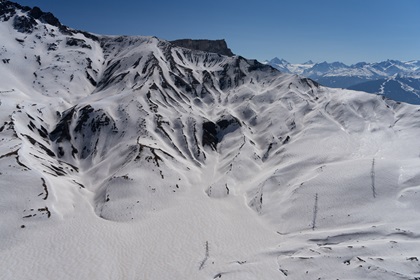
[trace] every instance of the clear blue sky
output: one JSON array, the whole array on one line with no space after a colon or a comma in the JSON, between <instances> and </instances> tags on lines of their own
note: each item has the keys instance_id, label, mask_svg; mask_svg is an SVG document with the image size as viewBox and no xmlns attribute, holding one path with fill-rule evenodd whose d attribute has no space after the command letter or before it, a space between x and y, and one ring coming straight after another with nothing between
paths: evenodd
<instances>
[{"instance_id":1,"label":"clear blue sky","mask_svg":"<svg viewBox=\"0 0 420 280\"><path fill-rule=\"evenodd\" d=\"M57 16L64 25L100 34L125 35L150 35L169 40L182 38L209 39L225 39L234 53L249 58L255 58L261 60L270 59L277 56L294 63L304 62L310 59L316 62L329 61L341 61L348 64L364 61L372 62L390 59L409 60L420 59L420 0L272 0L249 1L245 0L212 0L208 1L190 0L167 1L131 0L120 1L78 0L67 1L55 0L16 0L20 5L36 6Z\"/></svg>"}]
</instances>

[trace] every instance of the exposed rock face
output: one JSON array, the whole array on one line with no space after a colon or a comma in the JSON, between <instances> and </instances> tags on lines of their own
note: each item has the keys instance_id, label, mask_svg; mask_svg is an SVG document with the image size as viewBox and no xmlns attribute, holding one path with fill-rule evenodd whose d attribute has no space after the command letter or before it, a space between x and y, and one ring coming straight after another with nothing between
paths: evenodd
<instances>
[{"instance_id":1,"label":"exposed rock face","mask_svg":"<svg viewBox=\"0 0 420 280\"><path fill-rule=\"evenodd\" d=\"M232 52L228 47L225 40L224 39L220 40L201 40L185 39L181 39L179 40L171 41L171 43L177 46L194 50L198 50L202 51L215 53L228 56L235 56Z\"/></svg>"},{"instance_id":2,"label":"exposed rock face","mask_svg":"<svg viewBox=\"0 0 420 280\"><path fill-rule=\"evenodd\" d=\"M16 14L16 10L21 10L24 12L28 12L26 16L20 16L15 18L14 23L14 28L20 32L25 33L32 33L34 28L38 23L35 21L36 19L43 23L47 23L54 26L58 27L62 31L67 31L67 27L63 26L57 18L51 13L47 12L43 12L40 8L36 7L32 8L26 6L22 6L16 3L8 1L0 1L0 15L3 20L8 20L8 18L13 16Z\"/></svg>"},{"instance_id":3,"label":"exposed rock face","mask_svg":"<svg viewBox=\"0 0 420 280\"><path fill-rule=\"evenodd\" d=\"M203 130L202 141L203 145L210 146L213 150L217 150L217 144L223 140L223 137L229 133L233 132L241 127L240 121L234 117L230 115L226 116L222 116L216 123L209 121L202 123L202 132Z\"/></svg>"},{"instance_id":4,"label":"exposed rock face","mask_svg":"<svg viewBox=\"0 0 420 280\"><path fill-rule=\"evenodd\" d=\"M31 9L28 14L29 15L34 18L39 20L44 23L47 23L54 26L61 27L62 25L60 22L52 13L48 12L43 12L39 7L35 7Z\"/></svg>"},{"instance_id":5,"label":"exposed rock face","mask_svg":"<svg viewBox=\"0 0 420 280\"><path fill-rule=\"evenodd\" d=\"M25 33L32 33L34 28L37 24L37 22L32 18L27 17L23 16L18 16L16 17L15 17L13 22L13 26L18 32Z\"/></svg>"}]
</instances>

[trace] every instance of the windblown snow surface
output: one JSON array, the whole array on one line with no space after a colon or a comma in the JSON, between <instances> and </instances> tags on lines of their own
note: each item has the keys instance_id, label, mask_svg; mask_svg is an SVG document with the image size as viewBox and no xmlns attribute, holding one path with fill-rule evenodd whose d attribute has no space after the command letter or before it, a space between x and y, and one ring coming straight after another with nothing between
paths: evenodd
<instances>
[{"instance_id":1,"label":"windblown snow surface","mask_svg":"<svg viewBox=\"0 0 420 280\"><path fill-rule=\"evenodd\" d=\"M36 19L33 30L16 31L16 17L27 17L27 12L18 9L16 14L1 21L0 66L0 279L11 279L420 279L420 222L420 107L401 104L365 93L321 87L310 80L279 72L268 66L237 56L230 57L175 47L169 42L152 37L131 37L89 36L75 31L63 32L54 26Z\"/></svg>"}]
</instances>

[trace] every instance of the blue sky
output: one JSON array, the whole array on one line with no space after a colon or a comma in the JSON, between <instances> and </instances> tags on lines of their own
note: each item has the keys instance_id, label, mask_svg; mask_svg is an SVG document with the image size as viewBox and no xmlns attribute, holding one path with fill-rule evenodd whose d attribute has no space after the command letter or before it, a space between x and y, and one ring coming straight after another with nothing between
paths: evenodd
<instances>
[{"instance_id":1,"label":"blue sky","mask_svg":"<svg viewBox=\"0 0 420 280\"><path fill-rule=\"evenodd\" d=\"M258 1L232 0L224 0L200 1L196 0L160 1L129 0L121 1L78 0L68 1L46 0L37 1L25 0L16 0L19 4L39 7L56 15L62 23L74 28L100 34L127 35L150 35L169 40L184 38L207 39L225 39L234 53L249 58L263 60L272 58L276 56L294 63L304 62L310 59L316 62L329 61L341 61L348 64L364 61L372 62L390 59L409 60L420 59L420 1L416 0L299 0L262 0Z\"/></svg>"}]
</instances>

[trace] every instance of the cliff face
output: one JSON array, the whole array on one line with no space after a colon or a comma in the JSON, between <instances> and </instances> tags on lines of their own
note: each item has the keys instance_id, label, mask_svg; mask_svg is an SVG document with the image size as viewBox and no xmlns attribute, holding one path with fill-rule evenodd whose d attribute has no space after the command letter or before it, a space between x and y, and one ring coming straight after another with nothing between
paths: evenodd
<instances>
[{"instance_id":1,"label":"cliff face","mask_svg":"<svg viewBox=\"0 0 420 280\"><path fill-rule=\"evenodd\" d=\"M170 42L176 46L190 49L194 50L198 50L202 51L215 53L227 56L235 56L232 52L228 47L226 42L224 39L220 40L203 40L183 39L179 39L181 40L175 40Z\"/></svg>"}]
</instances>

